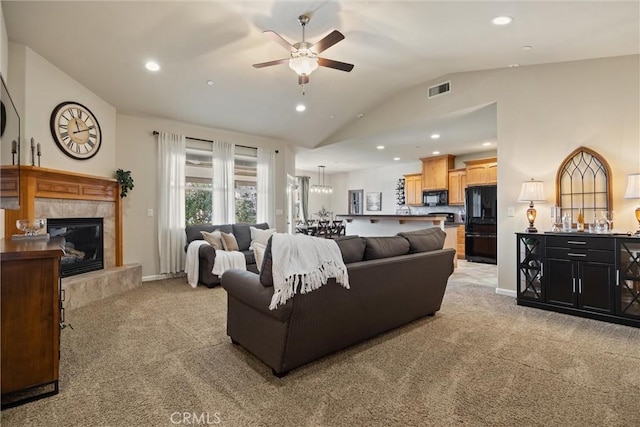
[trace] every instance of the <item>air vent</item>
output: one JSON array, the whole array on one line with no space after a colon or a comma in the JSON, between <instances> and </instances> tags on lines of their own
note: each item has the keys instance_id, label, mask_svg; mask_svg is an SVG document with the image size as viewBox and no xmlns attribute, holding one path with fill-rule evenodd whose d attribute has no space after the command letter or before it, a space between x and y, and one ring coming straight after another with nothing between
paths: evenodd
<instances>
[{"instance_id":1,"label":"air vent","mask_svg":"<svg viewBox=\"0 0 640 427\"><path fill-rule=\"evenodd\" d=\"M442 83L428 88L428 98L432 98L448 92L450 91L451 82L447 80L447 82Z\"/></svg>"}]
</instances>

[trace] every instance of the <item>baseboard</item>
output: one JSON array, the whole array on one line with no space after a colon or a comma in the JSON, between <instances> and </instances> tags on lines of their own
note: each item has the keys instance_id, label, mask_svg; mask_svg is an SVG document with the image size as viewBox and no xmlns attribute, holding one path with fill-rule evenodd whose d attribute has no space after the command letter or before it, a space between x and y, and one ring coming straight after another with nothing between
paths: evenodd
<instances>
[{"instance_id":1,"label":"baseboard","mask_svg":"<svg viewBox=\"0 0 640 427\"><path fill-rule=\"evenodd\" d=\"M179 272L181 273L170 273L157 275L145 276L142 277L142 282L154 281L168 279L178 277L186 276L187 275L183 272Z\"/></svg>"},{"instance_id":2,"label":"baseboard","mask_svg":"<svg viewBox=\"0 0 640 427\"><path fill-rule=\"evenodd\" d=\"M496 294L508 296L515 298L517 297L517 292L514 290L505 289L501 288L496 288Z\"/></svg>"}]
</instances>

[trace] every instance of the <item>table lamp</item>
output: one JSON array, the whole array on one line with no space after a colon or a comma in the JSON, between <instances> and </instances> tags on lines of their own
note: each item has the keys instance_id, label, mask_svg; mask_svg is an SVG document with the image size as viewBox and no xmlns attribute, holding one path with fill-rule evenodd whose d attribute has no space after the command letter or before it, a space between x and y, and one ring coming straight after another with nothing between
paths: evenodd
<instances>
[{"instance_id":1,"label":"table lamp","mask_svg":"<svg viewBox=\"0 0 640 427\"><path fill-rule=\"evenodd\" d=\"M636 173L628 175L628 179L626 191L624 197L626 199L640 199L640 173ZM639 229L635 234L640 236L640 206L635 209L635 217L639 224Z\"/></svg>"},{"instance_id":2,"label":"table lamp","mask_svg":"<svg viewBox=\"0 0 640 427\"><path fill-rule=\"evenodd\" d=\"M544 193L543 182L531 179L530 181L526 181L522 183L520 194L518 198L518 202L529 202L529 207L527 210L527 218L529 222L529 226L525 231L532 233L536 233L537 229L535 228L534 223L537 214L534 208L534 202L546 202Z\"/></svg>"}]
</instances>

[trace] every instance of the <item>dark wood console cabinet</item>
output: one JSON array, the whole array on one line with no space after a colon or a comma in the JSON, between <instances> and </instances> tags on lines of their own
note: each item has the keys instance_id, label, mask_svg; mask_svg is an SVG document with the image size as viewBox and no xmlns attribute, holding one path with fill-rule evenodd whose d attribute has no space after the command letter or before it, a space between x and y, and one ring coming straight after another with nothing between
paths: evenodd
<instances>
[{"instance_id":1,"label":"dark wood console cabinet","mask_svg":"<svg viewBox=\"0 0 640 427\"><path fill-rule=\"evenodd\" d=\"M640 327L640 238L620 235L579 233L546 233L542 234L524 233L517 233L517 304L633 326Z\"/></svg>"},{"instance_id":2,"label":"dark wood console cabinet","mask_svg":"<svg viewBox=\"0 0 640 427\"><path fill-rule=\"evenodd\" d=\"M62 251L55 242L41 241L14 241L4 239L0 240L1 299L1 379L2 409L58 393L58 381L60 322L61 312L59 267Z\"/></svg>"}]
</instances>

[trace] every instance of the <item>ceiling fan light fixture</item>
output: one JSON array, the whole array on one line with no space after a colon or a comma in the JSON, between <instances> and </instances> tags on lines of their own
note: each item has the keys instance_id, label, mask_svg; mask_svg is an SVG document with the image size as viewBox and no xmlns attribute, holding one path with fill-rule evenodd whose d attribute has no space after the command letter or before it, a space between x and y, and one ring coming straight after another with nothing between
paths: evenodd
<instances>
[{"instance_id":1,"label":"ceiling fan light fixture","mask_svg":"<svg viewBox=\"0 0 640 427\"><path fill-rule=\"evenodd\" d=\"M292 57L289 61L289 67L295 72L299 75L309 76L312 72L318 68L318 64L317 57L311 51L307 50L302 50L292 53Z\"/></svg>"}]
</instances>

